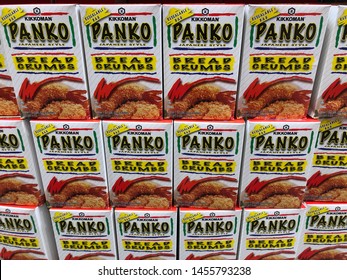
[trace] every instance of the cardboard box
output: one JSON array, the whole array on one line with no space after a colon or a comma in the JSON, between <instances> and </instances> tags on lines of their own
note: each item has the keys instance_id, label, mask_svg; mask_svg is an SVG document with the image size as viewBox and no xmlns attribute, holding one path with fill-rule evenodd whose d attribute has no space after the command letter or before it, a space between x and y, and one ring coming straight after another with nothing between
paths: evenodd
<instances>
[{"instance_id":1,"label":"cardboard box","mask_svg":"<svg viewBox=\"0 0 347 280\"><path fill-rule=\"evenodd\" d=\"M304 120L273 121L259 120L251 120L247 121L241 183L241 203L244 207L269 208L300 208L303 200L306 184L312 164L312 160L316 138L318 133L319 125L319 120L306 119Z\"/></svg>"},{"instance_id":2,"label":"cardboard box","mask_svg":"<svg viewBox=\"0 0 347 280\"><path fill-rule=\"evenodd\" d=\"M332 6L330 10L327 32L324 43L324 48L322 49L321 60L317 74L317 77L312 98L309 114L313 117L327 118L332 117L347 117L345 98L347 86L347 80L346 76L347 70L347 61L345 41L346 41L347 22L344 18L346 13L347 6Z\"/></svg>"},{"instance_id":3,"label":"cardboard box","mask_svg":"<svg viewBox=\"0 0 347 280\"><path fill-rule=\"evenodd\" d=\"M175 206L186 207L204 208L226 210L233 210L237 202L242 155L244 130L245 124L243 120L222 122L194 121L175 121L174 124L174 192Z\"/></svg>"},{"instance_id":4,"label":"cardboard box","mask_svg":"<svg viewBox=\"0 0 347 280\"><path fill-rule=\"evenodd\" d=\"M97 120L82 121L46 121L32 120L31 125L32 133L34 137L36 153L38 158L45 192L47 201L51 207L86 208L107 208L109 204L106 169L104 155L101 122Z\"/></svg>"},{"instance_id":5,"label":"cardboard box","mask_svg":"<svg viewBox=\"0 0 347 280\"><path fill-rule=\"evenodd\" d=\"M177 208L172 208L165 210L129 209L119 208L115 208L115 213L117 236L118 251L120 260L176 260L177 256L177 243L176 239L177 233Z\"/></svg>"},{"instance_id":6,"label":"cardboard box","mask_svg":"<svg viewBox=\"0 0 347 280\"><path fill-rule=\"evenodd\" d=\"M304 118L307 114L325 33L328 20L329 5L249 5L246 9L245 29L243 47L243 56L240 77L240 86L237 107L237 116L249 118L258 117L273 119L295 119Z\"/></svg>"},{"instance_id":7,"label":"cardboard box","mask_svg":"<svg viewBox=\"0 0 347 280\"><path fill-rule=\"evenodd\" d=\"M45 206L24 206L0 205L0 259L5 260L53 260L58 259L57 251L54 240L53 230L50 222L50 218L48 210Z\"/></svg>"},{"instance_id":8,"label":"cardboard box","mask_svg":"<svg viewBox=\"0 0 347 280\"><path fill-rule=\"evenodd\" d=\"M0 117L3 116L19 116L19 111L15 94L11 77L8 72L7 69L5 61L5 57L3 54L3 48L2 43L0 38Z\"/></svg>"},{"instance_id":9,"label":"cardboard box","mask_svg":"<svg viewBox=\"0 0 347 280\"><path fill-rule=\"evenodd\" d=\"M347 227L346 223L347 217L347 204L339 203L330 203L328 204L324 203L308 202L307 207L303 222L303 228L300 243L298 259L303 260L347 260Z\"/></svg>"},{"instance_id":10,"label":"cardboard box","mask_svg":"<svg viewBox=\"0 0 347 280\"><path fill-rule=\"evenodd\" d=\"M345 202L347 203L347 168L346 163L347 155L346 151L347 145L347 120L336 118L330 119L322 119L317 140L315 146L314 155L312 161L312 166L308 179L305 197L305 201Z\"/></svg>"},{"instance_id":11,"label":"cardboard box","mask_svg":"<svg viewBox=\"0 0 347 280\"><path fill-rule=\"evenodd\" d=\"M85 49L92 106L94 116L100 118L125 119L142 119L156 120L162 118L162 72L161 5L123 5L118 3L118 5L81 5L81 17Z\"/></svg>"},{"instance_id":12,"label":"cardboard box","mask_svg":"<svg viewBox=\"0 0 347 280\"><path fill-rule=\"evenodd\" d=\"M23 120L19 118L4 118L0 120L0 204L36 206L41 205L45 200L43 187L40 173L34 147L33 139L31 135L31 131L29 121Z\"/></svg>"},{"instance_id":13,"label":"cardboard box","mask_svg":"<svg viewBox=\"0 0 347 280\"><path fill-rule=\"evenodd\" d=\"M95 210L89 209L70 209L50 208L51 220L54 230L55 241L57 245L59 257L60 260L113 260L117 259L116 245L113 212L112 208Z\"/></svg>"},{"instance_id":14,"label":"cardboard box","mask_svg":"<svg viewBox=\"0 0 347 280\"><path fill-rule=\"evenodd\" d=\"M7 5L0 6L0 12L2 16L2 22L3 32L0 33L9 74L14 82L14 87L20 111L24 117L33 118L56 119L86 119L90 118L89 98L84 66L83 47L80 35L80 25L76 5L38 5Z\"/></svg>"},{"instance_id":15,"label":"cardboard box","mask_svg":"<svg viewBox=\"0 0 347 280\"><path fill-rule=\"evenodd\" d=\"M169 209L172 205L173 172L172 130L173 128L172 121L119 121L105 120L103 123L103 129L108 175L109 188L111 204L117 207Z\"/></svg>"},{"instance_id":16,"label":"cardboard box","mask_svg":"<svg viewBox=\"0 0 347 280\"><path fill-rule=\"evenodd\" d=\"M241 215L242 211L239 207L233 211L225 210L213 210L185 208L180 208L179 225L179 249L179 260L233 260L237 259L237 253L241 221Z\"/></svg>"},{"instance_id":17,"label":"cardboard box","mask_svg":"<svg viewBox=\"0 0 347 280\"><path fill-rule=\"evenodd\" d=\"M163 36L164 58L164 117L176 119L217 120L230 120L234 118L235 112L235 102L238 84L238 79L244 12L244 5L213 4L203 5L182 5L168 4L163 6Z\"/></svg>"},{"instance_id":18,"label":"cardboard box","mask_svg":"<svg viewBox=\"0 0 347 280\"><path fill-rule=\"evenodd\" d=\"M239 260L291 260L295 259L298 253L299 241L301 237L301 233L302 223L304 222L305 206L303 205L298 209L255 209L245 208L243 211L242 226L239 250Z\"/></svg>"}]
</instances>

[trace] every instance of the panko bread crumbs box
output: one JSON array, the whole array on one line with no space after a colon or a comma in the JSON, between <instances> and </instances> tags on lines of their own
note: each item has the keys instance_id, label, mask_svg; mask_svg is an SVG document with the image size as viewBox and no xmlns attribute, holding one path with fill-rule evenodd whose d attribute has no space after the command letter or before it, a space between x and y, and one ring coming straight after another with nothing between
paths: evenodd
<instances>
[{"instance_id":1,"label":"panko bread crumbs box","mask_svg":"<svg viewBox=\"0 0 347 280\"><path fill-rule=\"evenodd\" d=\"M182 121L174 121L174 194L175 206L186 207L204 208L226 210L233 210L237 203L243 144L244 130L245 124L243 120L239 120L223 122L219 121Z\"/></svg>"},{"instance_id":2,"label":"panko bread crumbs box","mask_svg":"<svg viewBox=\"0 0 347 280\"><path fill-rule=\"evenodd\" d=\"M329 19L325 41L324 40L325 46L322 50L321 61L317 74L317 81L316 81L309 114L313 117L327 118L328 117L347 117L347 102L345 97L347 92L347 53L346 55L347 46L346 42L347 38L347 22L346 18L347 12L347 6L332 6L330 10Z\"/></svg>"},{"instance_id":3,"label":"panko bread crumbs box","mask_svg":"<svg viewBox=\"0 0 347 280\"><path fill-rule=\"evenodd\" d=\"M162 82L161 5L125 5L119 4L117 5L81 5L81 17L87 66L93 113L95 117L101 118L124 119L162 119Z\"/></svg>"},{"instance_id":4,"label":"panko bread crumbs box","mask_svg":"<svg viewBox=\"0 0 347 280\"><path fill-rule=\"evenodd\" d=\"M110 199L112 205L117 207L126 208L155 208L168 209L172 206L173 172L173 163L172 134L173 126L171 120L153 121L123 121L103 120L103 130L109 187Z\"/></svg>"},{"instance_id":5,"label":"panko bread crumbs box","mask_svg":"<svg viewBox=\"0 0 347 280\"><path fill-rule=\"evenodd\" d=\"M294 260L298 254L298 250L301 234L302 224L304 221L305 207L303 204L299 209L255 209L245 208L243 211L242 225L239 250L239 260Z\"/></svg>"},{"instance_id":6,"label":"panko bread crumbs box","mask_svg":"<svg viewBox=\"0 0 347 280\"><path fill-rule=\"evenodd\" d=\"M303 200L306 184L312 163L315 142L317 137L319 126L319 121L312 119L307 119L303 120L274 121L258 120L247 120L241 184L241 206L252 208L300 208Z\"/></svg>"},{"instance_id":7,"label":"panko bread crumbs box","mask_svg":"<svg viewBox=\"0 0 347 280\"><path fill-rule=\"evenodd\" d=\"M0 117L3 116L19 116L19 111L15 94L11 77L8 72L6 67L5 58L3 54L3 48L2 43L0 38Z\"/></svg>"},{"instance_id":8,"label":"panko bread crumbs box","mask_svg":"<svg viewBox=\"0 0 347 280\"><path fill-rule=\"evenodd\" d=\"M106 169L104 158L104 152L102 134L101 122L97 120L77 121L44 121L34 120L30 122L34 139L36 152L39 162L43 184L48 204L52 207L87 208L106 208L109 204Z\"/></svg>"},{"instance_id":9,"label":"panko bread crumbs box","mask_svg":"<svg viewBox=\"0 0 347 280\"><path fill-rule=\"evenodd\" d=\"M311 170L307 185L305 197L306 201L344 202L347 202L347 122L345 119L333 118L331 119L322 119L315 147Z\"/></svg>"},{"instance_id":10,"label":"panko bread crumbs box","mask_svg":"<svg viewBox=\"0 0 347 280\"><path fill-rule=\"evenodd\" d=\"M51 260L58 259L57 250L55 244L53 231L48 210L45 206L24 206L0 205L0 260Z\"/></svg>"},{"instance_id":11,"label":"panko bread crumbs box","mask_svg":"<svg viewBox=\"0 0 347 280\"><path fill-rule=\"evenodd\" d=\"M2 118L0 121L0 204L23 205L37 206L43 204L45 199L42 182L37 160L35 153L33 139L31 135L31 131L29 121L23 120L19 118Z\"/></svg>"},{"instance_id":12,"label":"panko bread crumbs box","mask_svg":"<svg viewBox=\"0 0 347 280\"><path fill-rule=\"evenodd\" d=\"M243 57L240 76L240 84L237 108L237 116L249 118L260 117L274 119L295 119L304 118L307 114L318 65L328 19L330 5L249 5L246 9L246 14L243 47Z\"/></svg>"},{"instance_id":13,"label":"panko bread crumbs box","mask_svg":"<svg viewBox=\"0 0 347 280\"><path fill-rule=\"evenodd\" d=\"M298 257L297 258L301 260L347 260L347 204L339 203L326 203L308 202L306 212L304 217Z\"/></svg>"},{"instance_id":14,"label":"panko bread crumbs box","mask_svg":"<svg viewBox=\"0 0 347 280\"><path fill-rule=\"evenodd\" d=\"M50 211L54 234L60 260L113 260L117 259L113 209L111 208L95 210L96 209L71 209L51 208Z\"/></svg>"},{"instance_id":15,"label":"panko bread crumbs box","mask_svg":"<svg viewBox=\"0 0 347 280\"><path fill-rule=\"evenodd\" d=\"M229 120L234 118L238 81L244 12L244 5L230 5L226 4L220 5L213 4L203 5L163 5L164 89L164 118L183 119Z\"/></svg>"},{"instance_id":16,"label":"panko bread crumbs box","mask_svg":"<svg viewBox=\"0 0 347 280\"><path fill-rule=\"evenodd\" d=\"M179 257L180 260L233 260L237 259L237 254L242 212L240 208L235 209L234 211L226 210L213 210L184 208L180 208L179 225L179 238L180 242Z\"/></svg>"},{"instance_id":17,"label":"panko bread crumbs box","mask_svg":"<svg viewBox=\"0 0 347 280\"><path fill-rule=\"evenodd\" d=\"M90 118L89 98L86 78L78 12L77 5L4 5L0 6L1 38L4 49L4 54L9 73L12 78L19 107L23 117L33 118L56 119L86 119Z\"/></svg>"},{"instance_id":18,"label":"panko bread crumbs box","mask_svg":"<svg viewBox=\"0 0 347 280\"><path fill-rule=\"evenodd\" d=\"M165 210L159 210L133 209L115 208L115 216L119 257L120 260L176 260L177 256L177 243L176 239L177 233L177 208L172 208Z\"/></svg>"}]
</instances>

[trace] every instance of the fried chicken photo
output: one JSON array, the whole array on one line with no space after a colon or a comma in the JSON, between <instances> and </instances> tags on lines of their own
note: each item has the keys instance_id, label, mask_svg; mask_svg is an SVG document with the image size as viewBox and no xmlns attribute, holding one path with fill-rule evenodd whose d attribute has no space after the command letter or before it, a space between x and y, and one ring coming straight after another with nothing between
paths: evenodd
<instances>
[{"instance_id":1,"label":"fried chicken photo","mask_svg":"<svg viewBox=\"0 0 347 280\"><path fill-rule=\"evenodd\" d=\"M310 247L304 250L298 257L298 259L303 260L347 260L347 246L343 245L336 245L338 246L333 246L320 249L314 250Z\"/></svg>"},{"instance_id":2,"label":"fried chicken photo","mask_svg":"<svg viewBox=\"0 0 347 280\"><path fill-rule=\"evenodd\" d=\"M4 86L0 84L0 116L17 116L20 114L19 111L14 91L13 87L4 87ZM2 77L0 74L0 78Z\"/></svg>"},{"instance_id":3,"label":"fried chicken photo","mask_svg":"<svg viewBox=\"0 0 347 280\"><path fill-rule=\"evenodd\" d=\"M104 181L102 177L88 176L81 176L59 181L54 177L50 182L47 188L48 191L51 195L50 201L51 206L55 207L72 208L106 208L108 205L108 197L106 189L106 186L96 186L90 183L89 180Z\"/></svg>"},{"instance_id":4,"label":"fried chicken photo","mask_svg":"<svg viewBox=\"0 0 347 280\"><path fill-rule=\"evenodd\" d=\"M3 248L0 253L0 259L3 260L46 260L46 258L42 258L42 255L44 255L44 253L38 251L32 250L22 250L10 251L5 248Z\"/></svg>"},{"instance_id":5,"label":"fried chicken photo","mask_svg":"<svg viewBox=\"0 0 347 280\"><path fill-rule=\"evenodd\" d=\"M38 206L44 202L44 196L38 188L38 184L30 184L18 178L34 179L34 176L27 174L14 173L12 174L6 174L0 176L0 203L4 204L19 205L25 205Z\"/></svg>"},{"instance_id":6,"label":"fried chicken photo","mask_svg":"<svg viewBox=\"0 0 347 280\"><path fill-rule=\"evenodd\" d=\"M308 180L306 194L304 199L311 201L320 201L343 202L347 202L347 171L340 171L335 173L323 175L322 176L320 171L318 171Z\"/></svg>"},{"instance_id":7,"label":"fried chicken photo","mask_svg":"<svg viewBox=\"0 0 347 280\"><path fill-rule=\"evenodd\" d=\"M293 258L289 258L283 255L284 254L292 254L294 255L296 253L293 251L279 251L277 252L272 252L264 254L259 255L255 255L254 253L249 254L245 259L246 260L294 260L294 257Z\"/></svg>"},{"instance_id":8,"label":"fried chicken photo","mask_svg":"<svg viewBox=\"0 0 347 280\"><path fill-rule=\"evenodd\" d=\"M236 254L232 252L218 252L214 253L210 253L205 255L197 256L193 255L195 254L189 254L191 255L187 256L186 260L227 260L234 259ZM227 256L234 256L234 258L230 258Z\"/></svg>"},{"instance_id":9,"label":"fried chicken photo","mask_svg":"<svg viewBox=\"0 0 347 280\"><path fill-rule=\"evenodd\" d=\"M305 186L297 186L289 180L296 180L305 181L305 177L289 176L271 179L267 181L260 181L259 178L255 178L247 187L244 194L243 202L245 207L266 208L300 208L303 199Z\"/></svg>"},{"instance_id":10,"label":"fried chicken photo","mask_svg":"<svg viewBox=\"0 0 347 280\"><path fill-rule=\"evenodd\" d=\"M124 259L126 260L164 260L171 259L175 258L175 255L170 253L156 253L154 254L149 254L142 256L135 257L134 255L130 254Z\"/></svg>"},{"instance_id":11,"label":"fried chicken photo","mask_svg":"<svg viewBox=\"0 0 347 280\"><path fill-rule=\"evenodd\" d=\"M190 206L202 208L214 209L227 210L231 210L235 208L236 198L236 188L231 187L222 182L222 180L232 182L236 182L236 180L228 177L220 176L205 178L198 180L190 180L188 176L186 176L177 187L176 204L181 207L190 207Z\"/></svg>"},{"instance_id":12,"label":"fried chicken photo","mask_svg":"<svg viewBox=\"0 0 347 280\"><path fill-rule=\"evenodd\" d=\"M102 79L99 83L94 93L94 96L97 101L97 107L96 112L98 116L121 119L159 119L161 116L162 105L161 90L151 90L139 82L141 80L149 82L159 83L160 82L157 78L144 77L140 76L135 78L129 78L116 82L107 83L105 79Z\"/></svg>"},{"instance_id":13,"label":"fried chicken photo","mask_svg":"<svg viewBox=\"0 0 347 280\"><path fill-rule=\"evenodd\" d=\"M78 256L73 256L72 254L68 254L65 258L65 260L106 260L110 258L110 257L115 259L115 255L111 253L108 253L99 252L95 253L91 253L85 254Z\"/></svg>"},{"instance_id":14,"label":"fried chicken photo","mask_svg":"<svg viewBox=\"0 0 347 280\"><path fill-rule=\"evenodd\" d=\"M171 205L171 186L162 186L153 181L156 180L170 182L169 178L158 176L150 176L132 180L124 181L123 177L121 177L117 180L112 188L112 192L116 194L115 198L113 202L117 207L136 207L147 208L168 209Z\"/></svg>"}]
</instances>

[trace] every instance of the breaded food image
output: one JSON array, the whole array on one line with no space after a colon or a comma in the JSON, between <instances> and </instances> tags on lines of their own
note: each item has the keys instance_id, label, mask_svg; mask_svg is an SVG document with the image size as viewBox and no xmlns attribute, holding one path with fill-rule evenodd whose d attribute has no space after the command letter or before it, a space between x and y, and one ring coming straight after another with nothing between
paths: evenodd
<instances>
[{"instance_id":1,"label":"breaded food image","mask_svg":"<svg viewBox=\"0 0 347 280\"><path fill-rule=\"evenodd\" d=\"M0 203L4 204L21 205L26 205L37 206L44 202L44 197L38 189L38 184L29 184L18 178L21 178L19 177L33 179L34 177L30 175L25 175L17 173L12 174L0 175Z\"/></svg>"},{"instance_id":2,"label":"breaded food image","mask_svg":"<svg viewBox=\"0 0 347 280\"><path fill-rule=\"evenodd\" d=\"M112 190L116 195L114 203L115 205L123 207L136 207L147 208L168 209L171 205L171 187L162 186L152 180L170 181L169 179L164 177L156 176L150 176L132 180L124 181L123 177L120 177L113 186Z\"/></svg>"},{"instance_id":3,"label":"breaded food image","mask_svg":"<svg viewBox=\"0 0 347 280\"><path fill-rule=\"evenodd\" d=\"M246 260L292 260L295 258L289 258L283 255L284 254L293 254L294 256L295 252L293 251L289 251L289 250L287 251L280 251L272 252L264 254L256 255L253 253L249 254L245 259Z\"/></svg>"},{"instance_id":4,"label":"breaded food image","mask_svg":"<svg viewBox=\"0 0 347 280\"><path fill-rule=\"evenodd\" d=\"M305 198L310 201L319 201L342 202L347 202L347 171L341 171L334 173L325 175L321 175L320 171L318 171L308 180L307 189L306 193Z\"/></svg>"},{"instance_id":5,"label":"breaded food image","mask_svg":"<svg viewBox=\"0 0 347 280\"><path fill-rule=\"evenodd\" d=\"M10 251L5 248L3 248L0 253L0 259L3 260L45 260L45 258L41 258L41 255L44 255L44 253L38 251L32 250L22 250Z\"/></svg>"},{"instance_id":6,"label":"breaded food image","mask_svg":"<svg viewBox=\"0 0 347 280\"><path fill-rule=\"evenodd\" d=\"M303 260L347 260L347 246L345 245L336 245L338 246L333 246L327 247L320 249L314 250L313 251L311 247L309 247L302 252L298 257L298 259Z\"/></svg>"},{"instance_id":7,"label":"breaded food image","mask_svg":"<svg viewBox=\"0 0 347 280\"><path fill-rule=\"evenodd\" d=\"M89 176L82 176L60 181L59 181L54 177L51 181L47 189L50 194L51 194L50 203L53 207L76 208L106 208L108 205L108 196L106 190L106 186L96 186L86 180L104 181L101 177Z\"/></svg>"},{"instance_id":8,"label":"breaded food image","mask_svg":"<svg viewBox=\"0 0 347 280\"><path fill-rule=\"evenodd\" d=\"M135 257L134 255L130 254L124 259L127 260L164 260L171 259L176 256L175 255L170 253L157 253L153 254L149 254L141 256Z\"/></svg>"},{"instance_id":9,"label":"breaded food image","mask_svg":"<svg viewBox=\"0 0 347 280\"><path fill-rule=\"evenodd\" d=\"M177 188L177 190L180 195L176 195L176 204L180 206L191 206L210 209L231 210L235 208L236 196L236 189L227 185L220 180L223 180L235 182L235 179L230 178L221 176L220 177L216 177L206 178L200 180L196 180L190 181L189 177L184 178Z\"/></svg>"},{"instance_id":10,"label":"breaded food image","mask_svg":"<svg viewBox=\"0 0 347 280\"><path fill-rule=\"evenodd\" d=\"M111 253L106 253L100 252L98 253L90 253L82 255L77 256L73 256L71 253L66 256L64 260L106 260L110 258L110 257L115 259L115 255Z\"/></svg>"},{"instance_id":11,"label":"breaded food image","mask_svg":"<svg viewBox=\"0 0 347 280\"><path fill-rule=\"evenodd\" d=\"M204 255L196 256L193 254L189 254L191 255L187 256L186 260L227 260L229 259L228 256L235 256L235 253L231 252L217 252L215 253L211 253Z\"/></svg>"},{"instance_id":12,"label":"breaded food image","mask_svg":"<svg viewBox=\"0 0 347 280\"><path fill-rule=\"evenodd\" d=\"M0 84L0 116L16 116L20 115L18 107L14 90L14 88L9 86L5 86L2 84ZM8 76L0 74L0 79L10 80L12 79Z\"/></svg>"},{"instance_id":13,"label":"breaded food image","mask_svg":"<svg viewBox=\"0 0 347 280\"><path fill-rule=\"evenodd\" d=\"M287 101L277 101L273 103L261 110L260 115L261 116L267 115L269 118L282 120L291 118L294 119L299 119L306 115L306 110L304 105L291 100Z\"/></svg>"},{"instance_id":14,"label":"breaded food image","mask_svg":"<svg viewBox=\"0 0 347 280\"><path fill-rule=\"evenodd\" d=\"M217 120L230 119L232 115L233 117L234 112L229 105L225 105L225 104L221 102L214 101L212 102L201 102L196 105L187 111L187 116L184 118L189 119L197 119L197 118L205 120Z\"/></svg>"},{"instance_id":15,"label":"breaded food image","mask_svg":"<svg viewBox=\"0 0 347 280\"><path fill-rule=\"evenodd\" d=\"M83 119L87 118L87 113L85 109L81 104L77 104L70 101L54 101L49 104L43 109L41 111L43 117L39 117L41 118L46 119Z\"/></svg>"},{"instance_id":16,"label":"breaded food image","mask_svg":"<svg viewBox=\"0 0 347 280\"><path fill-rule=\"evenodd\" d=\"M114 114L116 115L118 119L159 119L161 115L157 105L151 103L146 101L130 101L125 103L115 110L114 109Z\"/></svg>"}]
</instances>

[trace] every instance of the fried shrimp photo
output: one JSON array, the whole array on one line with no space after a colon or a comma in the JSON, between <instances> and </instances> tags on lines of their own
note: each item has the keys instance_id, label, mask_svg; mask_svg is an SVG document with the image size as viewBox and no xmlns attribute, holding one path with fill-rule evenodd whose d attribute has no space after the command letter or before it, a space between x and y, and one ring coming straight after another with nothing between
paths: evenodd
<instances>
[{"instance_id":1,"label":"fried shrimp photo","mask_svg":"<svg viewBox=\"0 0 347 280\"><path fill-rule=\"evenodd\" d=\"M10 251L5 248L3 248L0 253L0 259L3 260L46 260L46 258L42 258L43 253L39 251L31 250L22 250Z\"/></svg>"},{"instance_id":2,"label":"fried shrimp photo","mask_svg":"<svg viewBox=\"0 0 347 280\"><path fill-rule=\"evenodd\" d=\"M217 252L215 253L211 253L203 255L197 256L193 255L195 254L191 254L185 258L187 259L185 260L226 260L235 259L235 255L237 255L233 252ZM230 256L233 256L231 259Z\"/></svg>"},{"instance_id":3,"label":"fried shrimp photo","mask_svg":"<svg viewBox=\"0 0 347 280\"><path fill-rule=\"evenodd\" d=\"M343 245L339 245L335 246L332 246L314 250L310 247L306 248L298 257L299 260L347 260L347 246Z\"/></svg>"},{"instance_id":4,"label":"fried shrimp photo","mask_svg":"<svg viewBox=\"0 0 347 280\"><path fill-rule=\"evenodd\" d=\"M293 251L287 250L289 251L280 251L272 252L264 254L256 255L253 253L249 254L245 259L246 260L292 260L296 259L294 257L292 258L287 257L283 254L290 254L294 255L296 253Z\"/></svg>"},{"instance_id":5,"label":"fried shrimp photo","mask_svg":"<svg viewBox=\"0 0 347 280\"><path fill-rule=\"evenodd\" d=\"M20 114L19 111L14 91L13 87L6 87L1 84L0 85L0 116L17 116ZM1 79L1 74L0 77Z\"/></svg>"}]
</instances>

